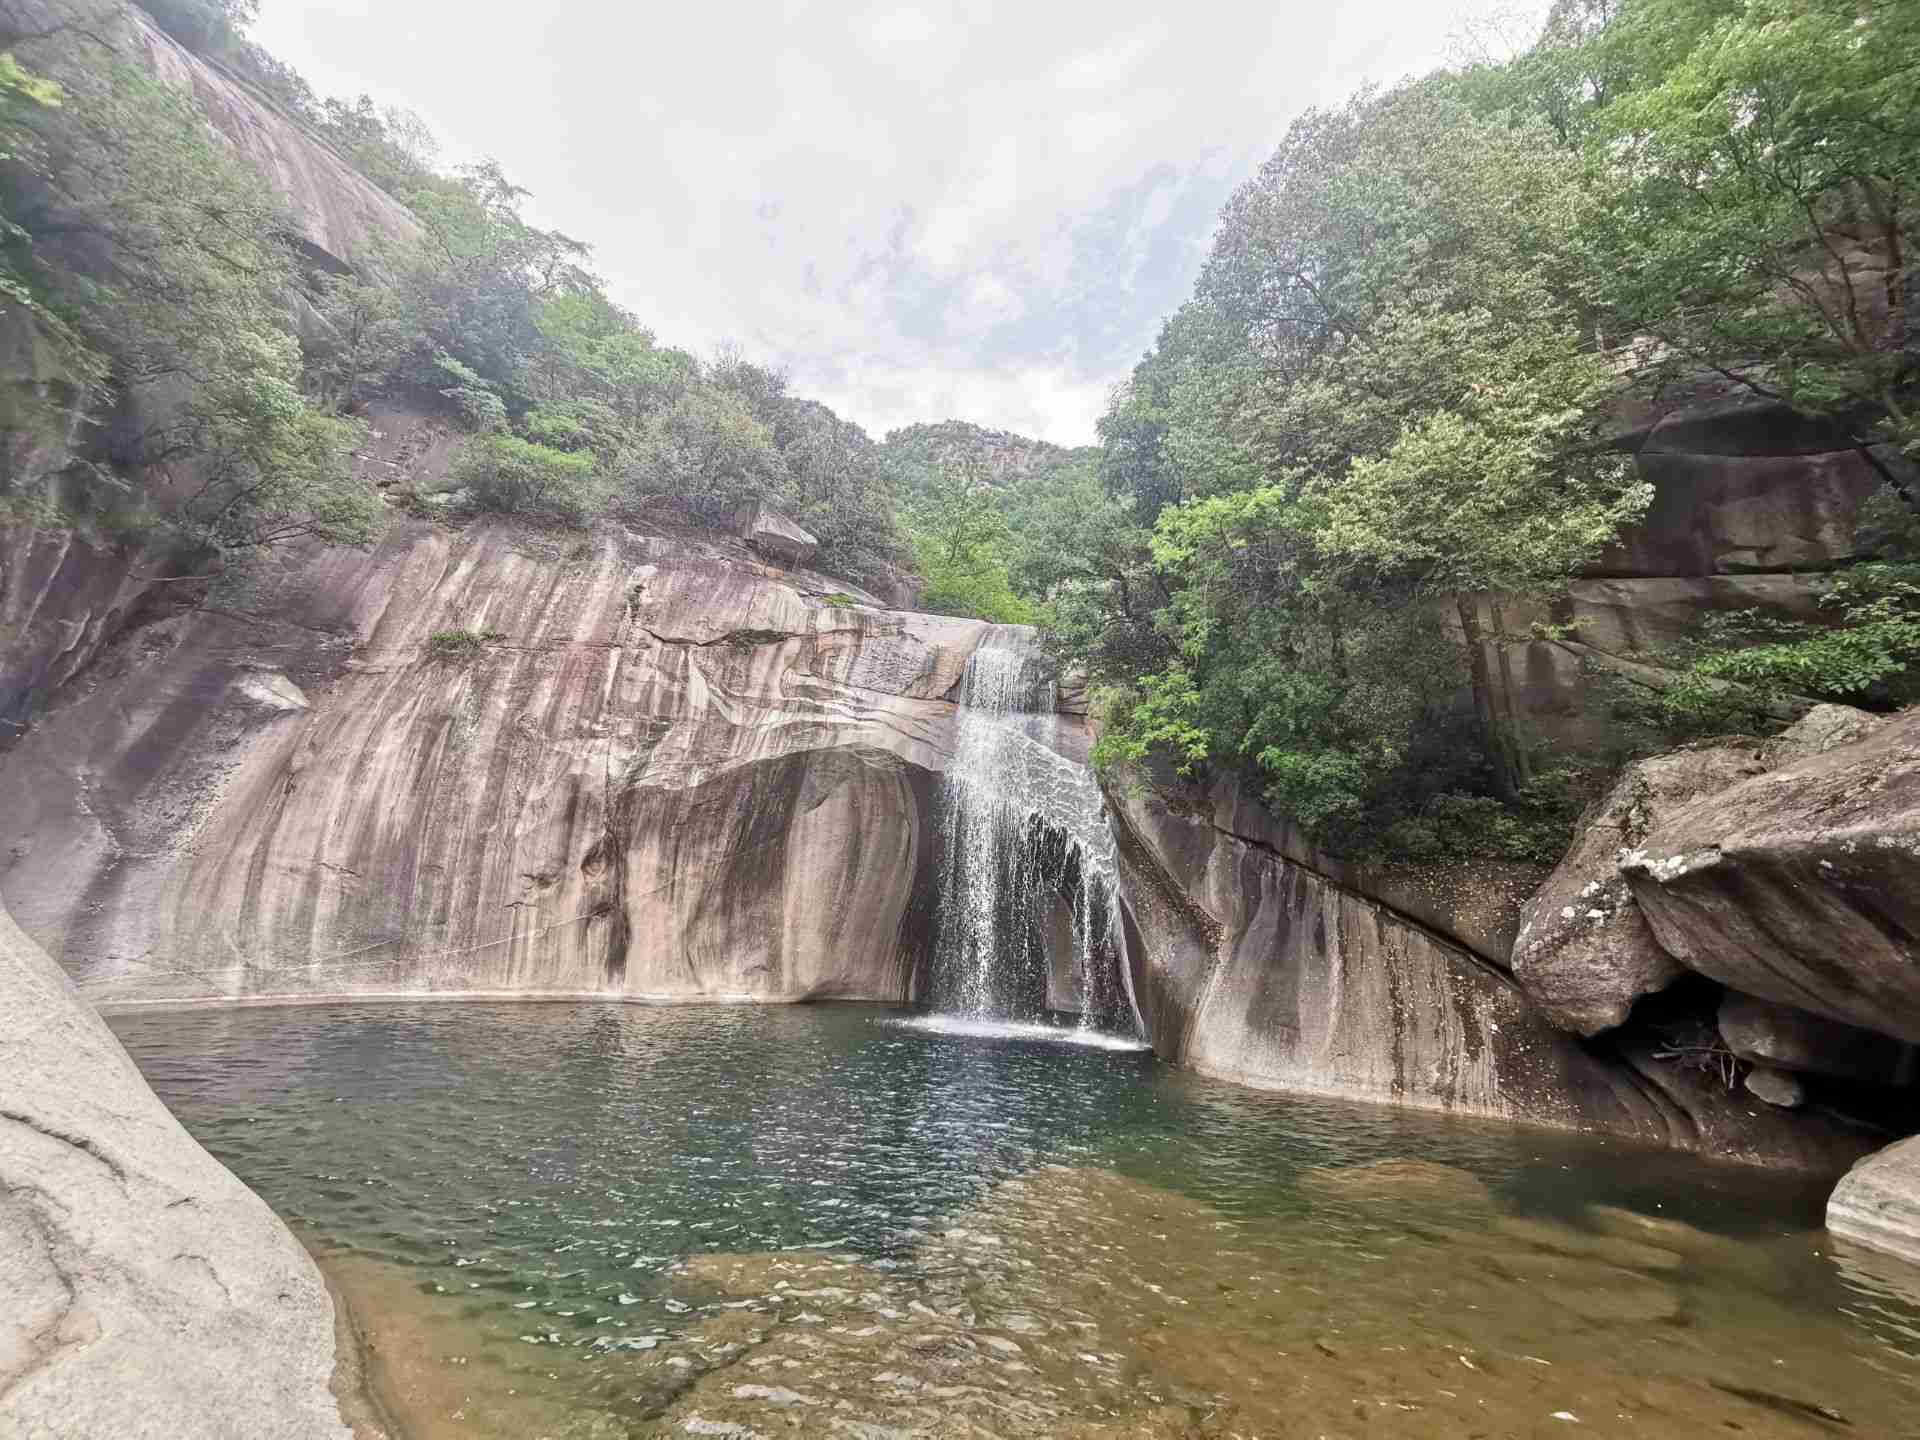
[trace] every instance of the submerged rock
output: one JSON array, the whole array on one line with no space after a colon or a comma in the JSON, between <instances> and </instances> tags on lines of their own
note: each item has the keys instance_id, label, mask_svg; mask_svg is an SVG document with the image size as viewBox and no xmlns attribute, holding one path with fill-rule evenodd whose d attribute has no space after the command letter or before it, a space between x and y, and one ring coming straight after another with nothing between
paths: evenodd
<instances>
[{"instance_id":1,"label":"submerged rock","mask_svg":"<svg viewBox=\"0 0 1920 1440\"><path fill-rule=\"evenodd\" d=\"M1829 1232L1920 1265L1920 1136L1897 1143L1861 1161L1841 1180L1828 1201L1825 1220Z\"/></svg>"},{"instance_id":2,"label":"submerged rock","mask_svg":"<svg viewBox=\"0 0 1920 1440\"><path fill-rule=\"evenodd\" d=\"M0 1435L27 1437L195 1436L215 1440L348 1440L334 1394L335 1320L332 1302L310 1257L267 1206L194 1142L154 1095L119 1045L54 964L0 912L0 1276Z\"/></svg>"},{"instance_id":3,"label":"submerged rock","mask_svg":"<svg viewBox=\"0 0 1920 1440\"><path fill-rule=\"evenodd\" d=\"M1346 1199L1365 1200L1417 1201L1484 1206L1492 1204L1491 1192L1479 1177L1453 1166L1416 1159L1385 1159L1351 1166L1310 1168L1301 1174L1301 1184L1309 1189Z\"/></svg>"}]
</instances>

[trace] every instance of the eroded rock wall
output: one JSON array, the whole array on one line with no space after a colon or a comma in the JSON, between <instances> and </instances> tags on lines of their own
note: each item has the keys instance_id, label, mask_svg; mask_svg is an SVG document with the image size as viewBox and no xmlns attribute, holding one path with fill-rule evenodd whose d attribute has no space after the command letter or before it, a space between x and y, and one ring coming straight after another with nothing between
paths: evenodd
<instances>
[{"instance_id":1,"label":"eroded rock wall","mask_svg":"<svg viewBox=\"0 0 1920 1440\"><path fill-rule=\"evenodd\" d=\"M1415 919L1218 822L1217 808L1122 777L1108 787L1117 818L1133 983L1161 1057L1246 1084L1613 1133L1712 1155L1837 1172L1866 1149L1867 1142L1823 1119L1789 1119L1753 1106L1697 1072L1658 1062L1640 1045L1593 1047L1550 1025L1503 970Z\"/></svg>"},{"instance_id":2,"label":"eroded rock wall","mask_svg":"<svg viewBox=\"0 0 1920 1440\"><path fill-rule=\"evenodd\" d=\"M309 549L228 577L201 607L131 631L64 684L0 771L0 892L94 1000L491 990L685 998L911 997L922 988L938 818L935 783L953 749L954 690L985 625L844 603L845 582L767 566L738 543L606 533L547 537L484 524L462 531L402 521L373 552Z\"/></svg>"},{"instance_id":3,"label":"eroded rock wall","mask_svg":"<svg viewBox=\"0 0 1920 1440\"><path fill-rule=\"evenodd\" d=\"M1828 574L1866 557L1858 529L1862 508L1896 473L1912 479L1897 456L1852 443L1840 427L1797 414L1785 406L1722 394L1634 417L1615 438L1655 489L1650 508L1552 606L1482 596L1479 620L1503 708L1523 737L1555 750L1606 751L1613 739L1615 695L1664 688L1678 647L1702 637L1701 625L1711 615L1750 610L1782 623L1818 621Z\"/></svg>"}]
</instances>

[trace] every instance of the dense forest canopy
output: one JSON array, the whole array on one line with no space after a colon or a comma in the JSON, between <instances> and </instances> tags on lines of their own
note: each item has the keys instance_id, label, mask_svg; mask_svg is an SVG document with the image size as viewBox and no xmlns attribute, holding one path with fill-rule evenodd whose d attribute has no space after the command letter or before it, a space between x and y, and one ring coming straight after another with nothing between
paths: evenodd
<instances>
[{"instance_id":1,"label":"dense forest canopy","mask_svg":"<svg viewBox=\"0 0 1920 1440\"><path fill-rule=\"evenodd\" d=\"M1650 490L1605 435L1626 398L1700 383L1825 417L1874 456L1890 486L1880 513L1886 558L1834 583L1832 626L1729 625L1670 692L1622 719L1621 742L1745 724L1779 693L1892 703L1920 646L1920 593L1901 546L1920 435L1914 420L1913 246L1920 156L1920 6L1855 0L1560 0L1537 46L1511 61L1448 70L1300 118L1268 164L1230 202L1198 285L1101 420L1100 480L1109 499L1062 548L1097 561L1100 574L1057 580L1049 595L1060 642L1107 686L1106 756L1244 776L1324 844L1354 853L1552 857L1597 773L1620 756L1538 756L1492 704L1477 591L1551 598L1646 507Z\"/></svg>"},{"instance_id":2,"label":"dense forest canopy","mask_svg":"<svg viewBox=\"0 0 1920 1440\"><path fill-rule=\"evenodd\" d=\"M523 192L493 164L446 171L423 125L370 99L326 100L245 36L253 0L142 0L170 35L239 75L418 217L420 237L331 269L300 254L282 205L179 95L134 61L114 4L55 35L0 34L0 294L60 377L11 402L14 440L84 419L91 438L56 501L101 528L168 525L212 548L239 552L303 536L363 543L379 530L385 506L351 476L358 412L384 397L437 408L468 432L454 478L467 506L548 524L725 525L748 503L770 504L820 537L822 567L862 584L916 573L926 608L1045 626L1059 652L1100 687L1103 759L1242 780L1331 850L1418 858L1552 856L1597 777L1634 745L1753 723L1785 697L1906 700L1920 643L1920 572L1911 563L1920 441L1913 295L1920 172L1920 6L1895 0L1559 0L1534 46L1509 59L1465 63L1299 117L1274 155L1228 203L1195 290L1111 401L1094 448L1071 451L952 421L871 437L739 355L700 358L662 342L607 295L584 244L526 220ZM1616 754L1542 755L1495 705L1486 662L1504 596L1550 601L1648 507L1649 485L1609 437L1624 408L1703 385L1817 416L1873 460L1888 487L1872 518L1877 557L1833 578L1822 625L1731 615L1676 665L1682 682L1623 708ZM50 500L6 480L6 505L42 514Z\"/></svg>"}]
</instances>

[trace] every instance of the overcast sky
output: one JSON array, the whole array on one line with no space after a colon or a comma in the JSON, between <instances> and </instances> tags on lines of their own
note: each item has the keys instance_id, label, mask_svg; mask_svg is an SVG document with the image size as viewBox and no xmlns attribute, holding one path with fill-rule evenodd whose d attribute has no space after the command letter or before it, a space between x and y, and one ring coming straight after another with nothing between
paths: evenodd
<instances>
[{"instance_id":1,"label":"overcast sky","mask_svg":"<svg viewBox=\"0 0 1920 1440\"><path fill-rule=\"evenodd\" d=\"M1041 0L869 5L830 0L671 4L568 0L506 6L457 0L263 0L255 37L306 75L320 95L360 93L419 112L454 162L492 155L530 192L532 218L590 243L611 291L663 340L708 356L722 342L791 371L795 392L821 399L875 434L915 421L957 418L1068 443L1089 443L1106 398L1189 290L1225 196L1257 167L1301 109L1438 64L1469 0L1191 0Z\"/></svg>"}]
</instances>

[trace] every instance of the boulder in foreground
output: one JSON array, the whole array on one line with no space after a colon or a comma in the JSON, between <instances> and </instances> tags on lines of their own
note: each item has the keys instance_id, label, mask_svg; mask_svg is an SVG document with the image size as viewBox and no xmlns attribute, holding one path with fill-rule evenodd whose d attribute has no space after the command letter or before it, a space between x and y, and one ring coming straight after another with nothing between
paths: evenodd
<instances>
[{"instance_id":1,"label":"boulder in foreground","mask_svg":"<svg viewBox=\"0 0 1920 1440\"><path fill-rule=\"evenodd\" d=\"M1920 1137L1914 1137L1884 1149L1859 1162L1840 1182L1827 1202L1826 1225L1831 1233L1920 1264Z\"/></svg>"},{"instance_id":2,"label":"boulder in foreground","mask_svg":"<svg viewBox=\"0 0 1920 1440\"><path fill-rule=\"evenodd\" d=\"M270 1208L198 1145L158 1100L115 1039L56 965L0 911L0 1235L0 1435L67 1440L136 1440L191 1436L199 1440L348 1440L333 1392L335 1329L333 1304L312 1260Z\"/></svg>"}]
</instances>

